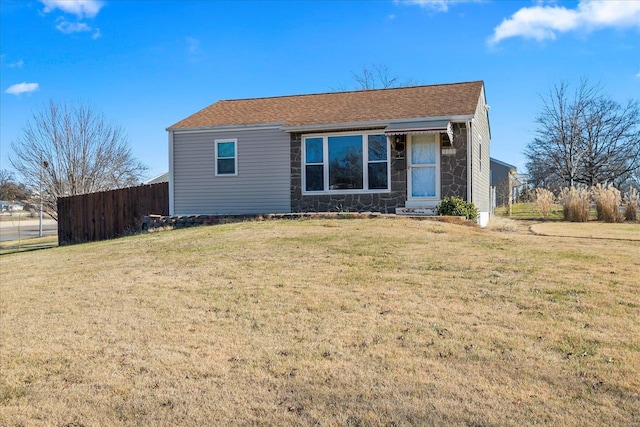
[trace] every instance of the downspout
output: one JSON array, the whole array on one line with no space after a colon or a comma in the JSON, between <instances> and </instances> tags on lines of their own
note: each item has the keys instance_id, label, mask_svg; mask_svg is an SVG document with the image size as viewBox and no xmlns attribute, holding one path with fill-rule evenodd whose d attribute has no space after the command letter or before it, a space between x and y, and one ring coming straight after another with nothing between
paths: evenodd
<instances>
[{"instance_id":1,"label":"downspout","mask_svg":"<svg viewBox=\"0 0 640 427\"><path fill-rule=\"evenodd\" d=\"M473 119L465 121L465 125L467 129L467 160L468 164L467 171L467 201L473 203L472 196L472 191L473 163L472 130L471 128Z\"/></svg>"},{"instance_id":2,"label":"downspout","mask_svg":"<svg viewBox=\"0 0 640 427\"><path fill-rule=\"evenodd\" d=\"M172 216L175 214L174 207L174 151L173 131L169 129L168 134L168 148L169 170L169 186L168 184L169 192L169 215Z\"/></svg>"}]
</instances>

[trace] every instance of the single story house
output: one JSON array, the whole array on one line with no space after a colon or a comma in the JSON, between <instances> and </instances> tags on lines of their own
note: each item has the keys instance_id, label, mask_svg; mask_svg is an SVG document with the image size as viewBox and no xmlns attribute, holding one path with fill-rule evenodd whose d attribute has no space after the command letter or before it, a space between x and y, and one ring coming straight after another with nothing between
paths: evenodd
<instances>
[{"instance_id":1,"label":"single story house","mask_svg":"<svg viewBox=\"0 0 640 427\"><path fill-rule=\"evenodd\" d=\"M516 179L517 171L517 167L497 159L490 157L490 186L495 188L494 194L493 207L502 206L507 206L515 200L515 196L514 192L517 191Z\"/></svg>"},{"instance_id":2,"label":"single story house","mask_svg":"<svg viewBox=\"0 0 640 427\"><path fill-rule=\"evenodd\" d=\"M142 185L148 185L160 183L168 183L169 179L169 172L165 172L161 174L144 181L143 181Z\"/></svg>"},{"instance_id":3,"label":"single story house","mask_svg":"<svg viewBox=\"0 0 640 427\"><path fill-rule=\"evenodd\" d=\"M518 194L522 187L527 185L528 178L526 174L518 173L517 167L492 157L490 159L490 183L491 187L495 188L495 193L494 207L507 205L516 202L518 198Z\"/></svg>"},{"instance_id":4,"label":"single story house","mask_svg":"<svg viewBox=\"0 0 640 427\"><path fill-rule=\"evenodd\" d=\"M167 128L169 148L169 209L171 215L214 214L257 214L294 212L365 211L388 213L431 213L441 199L448 196L457 196L474 203L479 209L482 223L487 221L491 209L489 156L490 130L484 82L472 82L382 89L219 101Z\"/></svg>"},{"instance_id":5,"label":"single story house","mask_svg":"<svg viewBox=\"0 0 640 427\"><path fill-rule=\"evenodd\" d=\"M0 211L20 211L24 210L24 203L22 202L10 201L0 201Z\"/></svg>"},{"instance_id":6,"label":"single story house","mask_svg":"<svg viewBox=\"0 0 640 427\"><path fill-rule=\"evenodd\" d=\"M495 187L505 182L509 182L513 176L517 174L517 167L492 157L490 157L490 185Z\"/></svg>"}]
</instances>

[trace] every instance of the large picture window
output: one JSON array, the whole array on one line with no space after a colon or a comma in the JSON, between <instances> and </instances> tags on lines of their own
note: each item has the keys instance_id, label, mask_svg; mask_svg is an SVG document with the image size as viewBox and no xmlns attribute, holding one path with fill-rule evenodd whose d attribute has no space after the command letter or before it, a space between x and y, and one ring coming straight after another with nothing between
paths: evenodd
<instances>
[{"instance_id":1,"label":"large picture window","mask_svg":"<svg viewBox=\"0 0 640 427\"><path fill-rule=\"evenodd\" d=\"M320 192L329 193L352 192L383 192L389 190L389 145L385 134L372 134L366 133L352 134L336 134L308 136L303 138L303 155L304 163L303 186L304 192Z\"/></svg>"},{"instance_id":2,"label":"large picture window","mask_svg":"<svg viewBox=\"0 0 640 427\"><path fill-rule=\"evenodd\" d=\"M237 152L236 150L237 140L233 139L228 140L215 140L215 168L216 166L215 175L237 175Z\"/></svg>"}]
</instances>

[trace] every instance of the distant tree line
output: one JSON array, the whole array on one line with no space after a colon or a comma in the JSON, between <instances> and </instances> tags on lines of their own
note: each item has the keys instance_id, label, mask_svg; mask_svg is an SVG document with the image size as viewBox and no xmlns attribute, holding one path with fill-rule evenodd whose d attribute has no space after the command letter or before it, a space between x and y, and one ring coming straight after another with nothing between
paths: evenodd
<instances>
[{"instance_id":1,"label":"distant tree line","mask_svg":"<svg viewBox=\"0 0 640 427\"><path fill-rule=\"evenodd\" d=\"M2 169L0 172L0 200L7 201L26 201L29 197L30 193L26 187L26 185L17 181L14 174L7 170Z\"/></svg>"}]
</instances>

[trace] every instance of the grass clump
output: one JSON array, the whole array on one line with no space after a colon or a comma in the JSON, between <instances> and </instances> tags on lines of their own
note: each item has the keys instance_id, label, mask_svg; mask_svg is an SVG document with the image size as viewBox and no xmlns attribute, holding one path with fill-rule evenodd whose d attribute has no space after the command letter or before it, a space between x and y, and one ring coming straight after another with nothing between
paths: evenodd
<instances>
[{"instance_id":1,"label":"grass clump","mask_svg":"<svg viewBox=\"0 0 640 427\"><path fill-rule=\"evenodd\" d=\"M549 217L555 198L552 192L544 188L535 188L535 200L534 205L536 210L544 220Z\"/></svg>"},{"instance_id":2,"label":"grass clump","mask_svg":"<svg viewBox=\"0 0 640 427\"><path fill-rule=\"evenodd\" d=\"M458 197L452 196L444 198L438 205L437 210L439 215L458 216L463 216L469 220L476 220L478 216L478 210L473 203L465 201Z\"/></svg>"},{"instance_id":3,"label":"grass clump","mask_svg":"<svg viewBox=\"0 0 640 427\"><path fill-rule=\"evenodd\" d=\"M589 218L590 200L590 196L589 191L583 188L578 188L573 187L561 189L560 197L561 203L563 207L563 213L564 219L573 222L587 222Z\"/></svg>"},{"instance_id":4,"label":"grass clump","mask_svg":"<svg viewBox=\"0 0 640 427\"><path fill-rule=\"evenodd\" d=\"M624 216L625 220L630 221L637 221L637 211L640 206L640 196L638 192L635 188L631 188L629 192L625 193L624 201L624 205L625 211Z\"/></svg>"},{"instance_id":5,"label":"grass clump","mask_svg":"<svg viewBox=\"0 0 640 427\"><path fill-rule=\"evenodd\" d=\"M621 192L610 184L605 185L599 184L591 188L591 193L595 202L597 214L597 219L609 223L616 223L621 221L622 217L620 213L621 196Z\"/></svg>"},{"instance_id":6,"label":"grass clump","mask_svg":"<svg viewBox=\"0 0 640 427\"><path fill-rule=\"evenodd\" d=\"M507 218L501 217L494 214L490 219L486 228L493 231L504 232L518 232L518 225L517 221Z\"/></svg>"}]
</instances>

